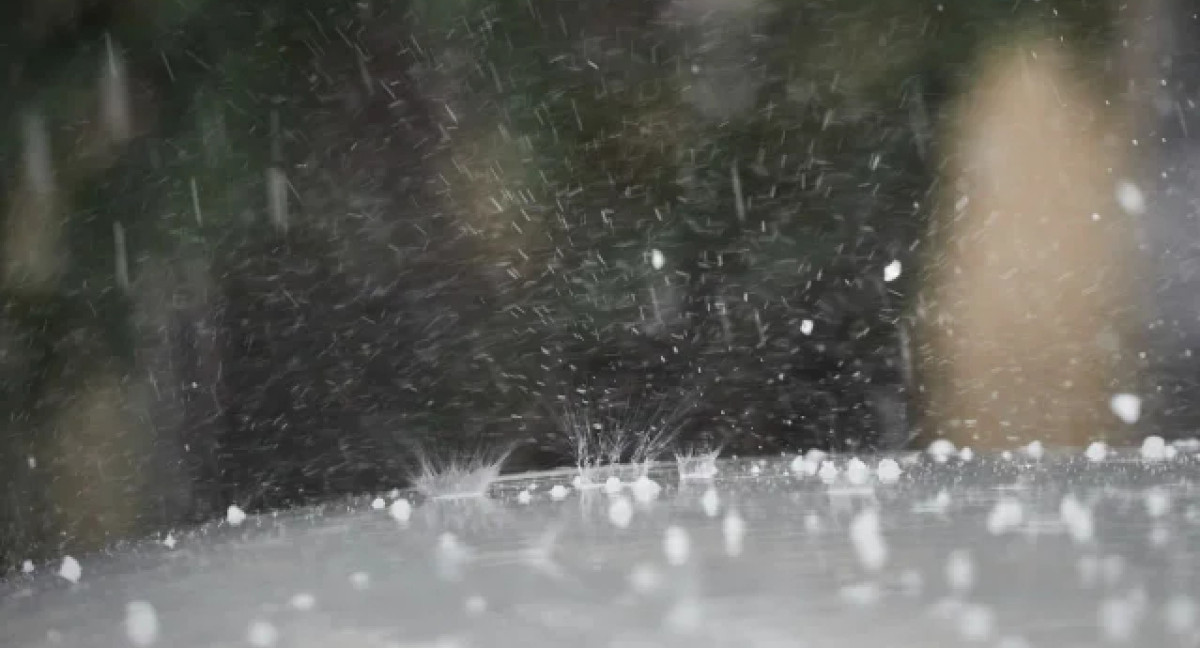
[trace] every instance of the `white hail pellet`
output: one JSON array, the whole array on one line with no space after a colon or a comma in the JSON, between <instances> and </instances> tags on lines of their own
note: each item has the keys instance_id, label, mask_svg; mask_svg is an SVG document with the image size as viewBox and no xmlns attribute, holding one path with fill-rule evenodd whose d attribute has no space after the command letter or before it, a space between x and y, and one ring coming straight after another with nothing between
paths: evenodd
<instances>
[{"instance_id":1,"label":"white hail pellet","mask_svg":"<svg viewBox=\"0 0 1200 648\"><path fill-rule=\"evenodd\" d=\"M894 459L888 458L883 458L879 463L876 469L876 473L880 481L886 483L891 483L896 481L900 478L902 471L899 465Z\"/></svg>"},{"instance_id":2,"label":"white hail pellet","mask_svg":"<svg viewBox=\"0 0 1200 648\"><path fill-rule=\"evenodd\" d=\"M389 508L389 513L392 518L398 522L407 522L411 518L412 512L412 505L407 499L401 498L394 501Z\"/></svg>"},{"instance_id":3,"label":"white hail pellet","mask_svg":"<svg viewBox=\"0 0 1200 648\"><path fill-rule=\"evenodd\" d=\"M627 528L630 524L632 520L634 511L631 503L626 497L618 497L612 499L609 505L608 516L610 523L619 528Z\"/></svg>"},{"instance_id":4,"label":"white hail pellet","mask_svg":"<svg viewBox=\"0 0 1200 648\"><path fill-rule=\"evenodd\" d=\"M702 509L708 517L714 517L719 513L720 499L718 493L714 488L708 488L705 492L700 501Z\"/></svg>"},{"instance_id":5,"label":"white hail pellet","mask_svg":"<svg viewBox=\"0 0 1200 648\"><path fill-rule=\"evenodd\" d=\"M1002 497L996 503L989 514L986 523L988 531L995 536L1017 529L1022 523L1024 519L1024 511L1020 502L1012 498Z\"/></svg>"},{"instance_id":6,"label":"white hail pellet","mask_svg":"<svg viewBox=\"0 0 1200 648\"><path fill-rule=\"evenodd\" d=\"M1089 444L1086 449L1084 454L1087 459L1092 462L1102 462L1107 458L1108 452L1108 448L1107 444L1101 441L1096 441Z\"/></svg>"},{"instance_id":7,"label":"white hail pellet","mask_svg":"<svg viewBox=\"0 0 1200 648\"><path fill-rule=\"evenodd\" d=\"M239 507L235 505L230 505L227 510L226 521L233 526L237 526L243 523L247 517L246 513Z\"/></svg>"},{"instance_id":8,"label":"white hail pellet","mask_svg":"<svg viewBox=\"0 0 1200 648\"><path fill-rule=\"evenodd\" d=\"M70 556L63 557L58 574L62 578L72 583L78 583L82 575L82 569L80 563L74 558Z\"/></svg>"},{"instance_id":9,"label":"white hail pellet","mask_svg":"<svg viewBox=\"0 0 1200 648\"><path fill-rule=\"evenodd\" d=\"M1120 393L1113 396L1110 400L1110 409L1121 421L1128 425L1132 425L1139 420L1141 411L1141 398L1135 395L1126 393Z\"/></svg>"},{"instance_id":10,"label":"white hail pellet","mask_svg":"<svg viewBox=\"0 0 1200 648\"><path fill-rule=\"evenodd\" d=\"M946 462L956 451L955 445L947 439L936 439L929 444L926 451L933 459L939 462Z\"/></svg>"},{"instance_id":11,"label":"white hail pellet","mask_svg":"<svg viewBox=\"0 0 1200 648\"><path fill-rule=\"evenodd\" d=\"M557 484L551 488L550 495L553 500L559 501L565 499L567 496L569 491L563 484Z\"/></svg>"},{"instance_id":12,"label":"white hail pellet","mask_svg":"<svg viewBox=\"0 0 1200 648\"><path fill-rule=\"evenodd\" d=\"M382 497L377 497L372 500L370 505L373 510L383 510L386 506L386 502Z\"/></svg>"},{"instance_id":13,"label":"white hail pellet","mask_svg":"<svg viewBox=\"0 0 1200 648\"><path fill-rule=\"evenodd\" d=\"M881 531L881 526L878 512L872 509L866 509L858 514L852 521L850 525L850 533L852 544L860 562L865 569L872 571L876 571L882 568L886 562L888 554L887 547Z\"/></svg>"},{"instance_id":14,"label":"white hail pellet","mask_svg":"<svg viewBox=\"0 0 1200 648\"><path fill-rule=\"evenodd\" d=\"M864 462L856 457L849 460L846 469L846 474L848 482L853 485L861 485L866 483L870 477L870 470Z\"/></svg>"},{"instance_id":15,"label":"white hail pellet","mask_svg":"<svg viewBox=\"0 0 1200 648\"><path fill-rule=\"evenodd\" d=\"M278 630L273 624L268 621L259 619L252 622L248 628L246 638L248 643L255 648L272 648L278 642L279 636Z\"/></svg>"},{"instance_id":16,"label":"white hail pellet","mask_svg":"<svg viewBox=\"0 0 1200 648\"><path fill-rule=\"evenodd\" d=\"M723 521L722 528L726 555L730 557L736 557L741 555L744 547L744 539L746 532L745 522L736 511L730 511L726 515Z\"/></svg>"},{"instance_id":17,"label":"white hail pellet","mask_svg":"<svg viewBox=\"0 0 1200 648\"><path fill-rule=\"evenodd\" d=\"M125 629L127 638L132 645L140 647L152 646L157 640L159 633L159 623L155 608L149 602L141 601L133 601L126 604Z\"/></svg>"},{"instance_id":18,"label":"white hail pellet","mask_svg":"<svg viewBox=\"0 0 1200 648\"><path fill-rule=\"evenodd\" d=\"M663 547L666 555L668 563L674 566L680 566L686 563L690 557L691 545L691 541L689 535L683 528L676 526L669 526L664 534Z\"/></svg>"},{"instance_id":19,"label":"white hail pellet","mask_svg":"<svg viewBox=\"0 0 1200 648\"><path fill-rule=\"evenodd\" d=\"M293 594L289 601L289 605L294 609L300 611L305 611L312 610L316 604L315 596L310 593L304 592Z\"/></svg>"},{"instance_id":20,"label":"white hail pellet","mask_svg":"<svg viewBox=\"0 0 1200 648\"><path fill-rule=\"evenodd\" d=\"M1167 447L1163 438L1156 435L1151 435L1144 439L1140 449L1140 453L1143 460L1148 461L1160 461L1166 459L1166 449Z\"/></svg>"}]
</instances>

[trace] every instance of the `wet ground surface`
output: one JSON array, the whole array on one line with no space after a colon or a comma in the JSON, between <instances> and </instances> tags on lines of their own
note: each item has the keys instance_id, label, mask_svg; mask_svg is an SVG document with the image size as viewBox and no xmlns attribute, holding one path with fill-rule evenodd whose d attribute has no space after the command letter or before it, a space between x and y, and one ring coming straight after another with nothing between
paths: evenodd
<instances>
[{"instance_id":1,"label":"wet ground surface","mask_svg":"<svg viewBox=\"0 0 1200 648\"><path fill-rule=\"evenodd\" d=\"M391 493L308 510L225 520L145 541L110 553L33 565L0 581L0 645L7 646L671 646L1191 646L1200 645L1200 500L1196 496L1200 459L1191 445L1152 446L1139 449L1045 452L1038 446L1004 455L918 454L888 457L819 456L720 461L709 478L703 461L681 473L675 464L657 466L642 480L633 468L596 475L595 485L581 485L570 471L504 478L486 500L424 501L410 493Z\"/></svg>"}]
</instances>

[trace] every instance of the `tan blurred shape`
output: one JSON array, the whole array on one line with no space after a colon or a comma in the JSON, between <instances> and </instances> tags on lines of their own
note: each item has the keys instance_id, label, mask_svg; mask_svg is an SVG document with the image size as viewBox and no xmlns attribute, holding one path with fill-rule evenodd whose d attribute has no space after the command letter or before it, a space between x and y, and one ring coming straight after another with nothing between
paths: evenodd
<instances>
[{"instance_id":1,"label":"tan blurred shape","mask_svg":"<svg viewBox=\"0 0 1200 648\"><path fill-rule=\"evenodd\" d=\"M1128 340L1130 288L1135 271L1132 222L1114 204L1114 187L1121 175L1115 147L1104 145L1104 138L1122 130L1106 113L1103 99L1083 84L1068 55L1042 41L1026 40L992 52L953 113L948 141L950 154L940 184L942 210L935 217L929 286L917 310L922 345L921 364L927 409L926 434L977 447L1010 447L1037 439L1049 444L1079 445L1118 428L1107 403L1128 377L1129 352L1122 353L1122 343Z\"/></svg>"}]
</instances>

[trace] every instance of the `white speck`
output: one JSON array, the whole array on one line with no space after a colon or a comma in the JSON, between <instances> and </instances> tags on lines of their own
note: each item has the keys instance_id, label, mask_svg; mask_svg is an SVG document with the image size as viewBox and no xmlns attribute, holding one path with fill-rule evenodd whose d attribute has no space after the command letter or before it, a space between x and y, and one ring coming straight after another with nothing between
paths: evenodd
<instances>
[{"instance_id":1,"label":"white speck","mask_svg":"<svg viewBox=\"0 0 1200 648\"><path fill-rule=\"evenodd\" d=\"M665 264L665 257L661 251L657 249L652 249L650 255L650 260L652 267L656 270L662 269Z\"/></svg>"},{"instance_id":2,"label":"white speck","mask_svg":"<svg viewBox=\"0 0 1200 648\"><path fill-rule=\"evenodd\" d=\"M370 576L367 572L357 571L350 574L349 579L353 588L360 591L368 588L370 584Z\"/></svg>"},{"instance_id":3,"label":"white speck","mask_svg":"<svg viewBox=\"0 0 1200 648\"><path fill-rule=\"evenodd\" d=\"M608 494L615 494L620 492L623 487L621 480L615 476L609 476L604 483L604 491Z\"/></svg>"},{"instance_id":4,"label":"white speck","mask_svg":"<svg viewBox=\"0 0 1200 648\"><path fill-rule=\"evenodd\" d=\"M632 504L627 498L622 497L612 499L609 506L608 513L608 518L611 524L619 528L627 528L631 522L634 513Z\"/></svg>"},{"instance_id":5,"label":"white speck","mask_svg":"<svg viewBox=\"0 0 1200 648\"><path fill-rule=\"evenodd\" d=\"M956 451L954 444L946 439L936 439L928 445L926 452L938 462L942 463L948 460Z\"/></svg>"},{"instance_id":6,"label":"white speck","mask_svg":"<svg viewBox=\"0 0 1200 648\"><path fill-rule=\"evenodd\" d=\"M294 609L300 611L308 611L313 609L316 604L315 596L310 593L302 592L293 595L289 601L289 605Z\"/></svg>"},{"instance_id":7,"label":"white speck","mask_svg":"<svg viewBox=\"0 0 1200 648\"><path fill-rule=\"evenodd\" d=\"M410 520L412 513L412 506L410 502L404 498L394 500L389 508L389 514L395 521L403 523Z\"/></svg>"},{"instance_id":8,"label":"white speck","mask_svg":"<svg viewBox=\"0 0 1200 648\"><path fill-rule=\"evenodd\" d=\"M945 568L947 582L951 590L960 594L964 594L974 586L975 578L975 565L969 551L960 549L954 551L948 556Z\"/></svg>"},{"instance_id":9,"label":"white speck","mask_svg":"<svg viewBox=\"0 0 1200 648\"><path fill-rule=\"evenodd\" d=\"M27 559L23 561L21 568L22 573L27 574L32 574L35 570L35 566L32 560Z\"/></svg>"},{"instance_id":10,"label":"white speck","mask_svg":"<svg viewBox=\"0 0 1200 648\"><path fill-rule=\"evenodd\" d=\"M485 598L480 595L473 595L468 597L464 603L464 607L468 615L477 616L486 612L488 606Z\"/></svg>"},{"instance_id":11,"label":"white speck","mask_svg":"<svg viewBox=\"0 0 1200 648\"><path fill-rule=\"evenodd\" d=\"M1140 453L1143 460L1150 461L1159 461L1165 459L1165 453L1166 445L1163 437L1152 435L1144 439L1140 449Z\"/></svg>"},{"instance_id":12,"label":"white speck","mask_svg":"<svg viewBox=\"0 0 1200 648\"><path fill-rule=\"evenodd\" d=\"M528 505L532 500L532 495L529 490L525 489L518 493L517 498L518 503Z\"/></svg>"},{"instance_id":13,"label":"white speck","mask_svg":"<svg viewBox=\"0 0 1200 648\"><path fill-rule=\"evenodd\" d=\"M882 534L879 516L875 510L868 509L859 513L852 521L850 525L850 534L853 546L860 562L865 569L872 571L876 571L882 568L886 562L888 555L888 549Z\"/></svg>"},{"instance_id":14,"label":"white speck","mask_svg":"<svg viewBox=\"0 0 1200 648\"><path fill-rule=\"evenodd\" d=\"M1134 638L1139 620L1139 611L1134 603L1124 598L1114 597L1108 599L1101 604L1098 613L1098 619L1102 635L1105 640L1115 643L1128 643Z\"/></svg>"},{"instance_id":15,"label":"white speck","mask_svg":"<svg viewBox=\"0 0 1200 648\"><path fill-rule=\"evenodd\" d=\"M742 554L744 546L744 539L746 531L745 522L737 512L732 511L727 513L723 521L722 528L726 555L730 557L736 557Z\"/></svg>"},{"instance_id":16,"label":"white speck","mask_svg":"<svg viewBox=\"0 0 1200 648\"><path fill-rule=\"evenodd\" d=\"M1115 189L1116 197L1119 204L1126 213L1130 215L1136 216L1144 214L1146 209L1145 198L1139 187L1129 181L1123 180L1117 183Z\"/></svg>"},{"instance_id":17,"label":"white speck","mask_svg":"<svg viewBox=\"0 0 1200 648\"><path fill-rule=\"evenodd\" d=\"M372 500L371 504L371 508L375 510L383 510L386 506L386 502L383 498L377 497Z\"/></svg>"},{"instance_id":18,"label":"white speck","mask_svg":"<svg viewBox=\"0 0 1200 648\"><path fill-rule=\"evenodd\" d=\"M826 460L822 462L818 475L823 481L828 482L834 481L839 473L839 470L833 461Z\"/></svg>"},{"instance_id":19,"label":"white speck","mask_svg":"<svg viewBox=\"0 0 1200 648\"><path fill-rule=\"evenodd\" d=\"M992 637L995 631L995 613L991 608L981 605L967 605L961 610L958 620L958 630L965 641L978 643L986 641Z\"/></svg>"},{"instance_id":20,"label":"white speck","mask_svg":"<svg viewBox=\"0 0 1200 648\"><path fill-rule=\"evenodd\" d=\"M894 459L888 458L883 458L879 463L876 469L877 476L882 483L894 483L900 478L902 471L899 465Z\"/></svg>"},{"instance_id":21,"label":"white speck","mask_svg":"<svg viewBox=\"0 0 1200 648\"><path fill-rule=\"evenodd\" d=\"M160 543L169 549L174 549L177 543L177 540L172 533L169 532L166 536Z\"/></svg>"},{"instance_id":22,"label":"white speck","mask_svg":"<svg viewBox=\"0 0 1200 648\"><path fill-rule=\"evenodd\" d=\"M242 509L235 505L230 505L227 510L226 521L233 526L237 526L243 523L246 519L247 515Z\"/></svg>"},{"instance_id":23,"label":"white speck","mask_svg":"<svg viewBox=\"0 0 1200 648\"><path fill-rule=\"evenodd\" d=\"M674 566L680 566L686 563L690 556L691 543L690 538L686 531L682 528L677 526L671 526L666 529L663 543L663 547L667 558L668 563Z\"/></svg>"},{"instance_id":24,"label":"white speck","mask_svg":"<svg viewBox=\"0 0 1200 648\"><path fill-rule=\"evenodd\" d=\"M550 495L553 500L559 501L565 499L568 494L568 490L563 484L557 484L551 488Z\"/></svg>"},{"instance_id":25,"label":"white speck","mask_svg":"<svg viewBox=\"0 0 1200 648\"><path fill-rule=\"evenodd\" d=\"M63 558L58 574L62 578L72 583L78 583L82 575L82 569L80 564L74 557L67 556Z\"/></svg>"},{"instance_id":26,"label":"white speck","mask_svg":"<svg viewBox=\"0 0 1200 648\"><path fill-rule=\"evenodd\" d=\"M1044 446L1040 441L1034 440L1025 446L1023 450L1027 456L1036 461L1041 460L1044 455Z\"/></svg>"},{"instance_id":27,"label":"white speck","mask_svg":"<svg viewBox=\"0 0 1200 648\"><path fill-rule=\"evenodd\" d=\"M809 319L803 319L800 324L800 331L803 335L807 336L812 334L814 328L814 324L813 320Z\"/></svg>"},{"instance_id":28,"label":"white speck","mask_svg":"<svg viewBox=\"0 0 1200 648\"><path fill-rule=\"evenodd\" d=\"M27 464L30 469L36 469L38 464L36 457L31 455L27 457Z\"/></svg>"},{"instance_id":29,"label":"white speck","mask_svg":"<svg viewBox=\"0 0 1200 648\"><path fill-rule=\"evenodd\" d=\"M815 534L821 532L823 528L823 523L819 514L814 511L809 511L804 518L804 525L805 531L811 534Z\"/></svg>"},{"instance_id":30,"label":"white speck","mask_svg":"<svg viewBox=\"0 0 1200 648\"><path fill-rule=\"evenodd\" d=\"M1001 452L1000 457L1005 461L1012 461L1012 455L1011 451L1006 450Z\"/></svg>"},{"instance_id":31,"label":"white speck","mask_svg":"<svg viewBox=\"0 0 1200 648\"><path fill-rule=\"evenodd\" d=\"M902 266L900 260L894 260L886 266L883 271L883 278L885 282L891 282L900 277L902 270Z\"/></svg>"},{"instance_id":32,"label":"white speck","mask_svg":"<svg viewBox=\"0 0 1200 648\"><path fill-rule=\"evenodd\" d=\"M1085 544L1091 541L1094 535L1094 523L1091 511L1082 504L1072 494L1068 494L1062 498L1060 506L1060 517L1072 538L1078 544Z\"/></svg>"},{"instance_id":33,"label":"white speck","mask_svg":"<svg viewBox=\"0 0 1200 648\"><path fill-rule=\"evenodd\" d=\"M662 487L656 482L643 474L633 484L631 489L637 502L643 503L648 503L656 499L661 491Z\"/></svg>"},{"instance_id":34,"label":"white speck","mask_svg":"<svg viewBox=\"0 0 1200 648\"><path fill-rule=\"evenodd\" d=\"M1089 443L1085 451L1085 455L1088 460L1092 462L1101 462L1106 459L1108 452L1108 447L1106 443L1099 441Z\"/></svg>"},{"instance_id":35,"label":"white speck","mask_svg":"<svg viewBox=\"0 0 1200 648\"><path fill-rule=\"evenodd\" d=\"M969 447L964 447L958 452L958 456L961 461L966 462L970 462L974 459L974 454L973 450Z\"/></svg>"},{"instance_id":36,"label":"white speck","mask_svg":"<svg viewBox=\"0 0 1200 648\"><path fill-rule=\"evenodd\" d=\"M1173 445L1167 445L1163 451L1163 458L1168 461L1175 459L1178 454L1178 449Z\"/></svg>"},{"instance_id":37,"label":"white speck","mask_svg":"<svg viewBox=\"0 0 1200 648\"><path fill-rule=\"evenodd\" d=\"M847 479L851 485L861 485L866 483L870 477L870 470L864 462L855 457L848 462L846 471Z\"/></svg>"},{"instance_id":38,"label":"white speck","mask_svg":"<svg viewBox=\"0 0 1200 648\"><path fill-rule=\"evenodd\" d=\"M1160 488L1153 487L1146 490L1143 495L1144 504L1148 515L1153 518L1159 518L1165 516L1169 511L1171 507L1171 497L1167 491Z\"/></svg>"},{"instance_id":39,"label":"white speck","mask_svg":"<svg viewBox=\"0 0 1200 648\"><path fill-rule=\"evenodd\" d=\"M750 468L750 474L753 476L758 476L761 472L762 468L758 463L754 463Z\"/></svg>"},{"instance_id":40,"label":"white speck","mask_svg":"<svg viewBox=\"0 0 1200 648\"><path fill-rule=\"evenodd\" d=\"M988 515L986 525L989 532L994 535L1000 535L1017 528L1023 523L1024 513L1021 503L1014 499L1005 497L998 500Z\"/></svg>"},{"instance_id":41,"label":"white speck","mask_svg":"<svg viewBox=\"0 0 1200 648\"><path fill-rule=\"evenodd\" d=\"M1135 395L1126 393L1121 393L1113 396L1110 400L1110 409L1123 423L1130 425L1134 424L1139 420L1141 411L1141 398Z\"/></svg>"},{"instance_id":42,"label":"white speck","mask_svg":"<svg viewBox=\"0 0 1200 648\"><path fill-rule=\"evenodd\" d=\"M630 584L634 591L644 595L649 594L657 590L662 584L663 578L661 573L657 568L650 564L646 563L640 563L631 570L629 577Z\"/></svg>"},{"instance_id":43,"label":"white speck","mask_svg":"<svg viewBox=\"0 0 1200 648\"><path fill-rule=\"evenodd\" d=\"M882 597L882 592L880 587L877 583L870 581L844 586L839 593L841 599L845 602L852 605L860 607L868 607L877 603Z\"/></svg>"},{"instance_id":44,"label":"white speck","mask_svg":"<svg viewBox=\"0 0 1200 648\"><path fill-rule=\"evenodd\" d=\"M248 643L255 648L272 648L278 641L279 637L279 633L276 627L270 622L263 620L255 620L250 625L248 629L246 638Z\"/></svg>"},{"instance_id":45,"label":"white speck","mask_svg":"<svg viewBox=\"0 0 1200 648\"><path fill-rule=\"evenodd\" d=\"M714 517L719 513L720 499L716 489L710 488L705 491L700 501L702 509L708 517Z\"/></svg>"},{"instance_id":46,"label":"white speck","mask_svg":"<svg viewBox=\"0 0 1200 648\"><path fill-rule=\"evenodd\" d=\"M159 623L155 608L149 602L141 601L131 601L126 606L125 627L126 635L130 643L135 646L144 647L153 645L159 637Z\"/></svg>"},{"instance_id":47,"label":"white speck","mask_svg":"<svg viewBox=\"0 0 1200 648\"><path fill-rule=\"evenodd\" d=\"M1186 635L1192 632L1196 627L1197 610L1195 601L1189 596L1180 594L1171 597L1166 603L1163 610L1164 622L1169 632L1176 635Z\"/></svg>"}]
</instances>

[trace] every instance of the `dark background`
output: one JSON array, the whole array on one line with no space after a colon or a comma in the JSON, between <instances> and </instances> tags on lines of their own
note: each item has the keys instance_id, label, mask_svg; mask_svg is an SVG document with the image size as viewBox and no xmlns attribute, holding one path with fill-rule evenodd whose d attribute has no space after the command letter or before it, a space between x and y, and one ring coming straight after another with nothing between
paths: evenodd
<instances>
[{"instance_id":1,"label":"dark background","mask_svg":"<svg viewBox=\"0 0 1200 648\"><path fill-rule=\"evenodd\" d=\"M598 409L633 404L646 427L685 402L681 442L723 446L727 453L900 447L925 436L910 312L931 252L925 244L943 158L937 136L948 104L972 77L977 52L1030 25L1079 52L1078 77L1120 98L1128 48L1119 47L1120 10L1111 2L717 1L406 1L32 0L6 4L1 37L0 167L7 222L0 351L0 566L213 516L234 501L247 508L280 507L403 484L414 450L516 442L513 471L571 462L557 418L566 397ZM40 133L49 143L54 188L29 198L26 156ZM1146 56L1165 48L1191 52L1184 20L1178 41L1133 43ZM1176 354L1192 329L1176 320L1160 355ZM898 258L905 272L886 284L881 269ZM1187 12L1163 2L1155 24ZM1186 156L1191 147L1175 145L1148 156ZM1192 385L1186 363L1168 388ZM659 271L648 262L654 248L667 260ZM1173 120L1148 112L1152 131Z\"/></svg>"}]
</instances>

